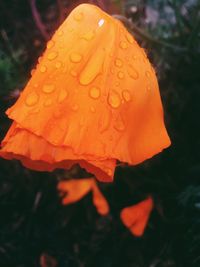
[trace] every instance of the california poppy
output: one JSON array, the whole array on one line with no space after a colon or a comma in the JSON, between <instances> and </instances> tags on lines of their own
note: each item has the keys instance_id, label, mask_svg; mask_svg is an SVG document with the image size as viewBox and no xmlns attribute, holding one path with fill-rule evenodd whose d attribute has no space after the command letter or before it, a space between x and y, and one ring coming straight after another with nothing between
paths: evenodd
<instances>
[{"instance_id":1,"label":"california poppy","mask_svg":"<svg viewBox=\"0 0 200 267\"><path fill-rule=\"evenodd\" d=\"M15 158L20 160L23 165L31 169L51 171L56 168L62 168L67 169L77 163L95 176L101 181L112 181L117 160L132 165L137 164L151 157L170 145L170 141L164 124L162 104L155 72L144 51L137 43L132 36L119 21L113 18L94 5L83 4L75 8L49 41L45 53L40 59L31 78L17 101L6 113L13 123L2 143L0 154L3 158L11 159Z\"/></svg>"},{"instance_id":2,"label":"california poppy","mask_svg":"<svg viewBox=\"0 0 200 267\"><path fill-rule=\"evenodd\" d=\"M58 190L62 192L67 193L66 196L63 197L62 202L65 205L71 204L76 202L80 200L87 194L92 191L92 197L93 203L96 208L98 213L101 215L106 215L109 211L109 206L107 201L99 189L97 185L95 180L92 178L87 178L85 179L74 179L67 181L63 181L58 184Z\"/></svg>"},{"instance_id":3,"label":"california poppy","mask_svg":"<svg viewBox=\"0 0 200 267\"><path fill-rule=\"evenodd\" d=\"M153 208L153 201L151 197L148 197L148 198L144 200L138 204L128 207L124 208L121 212L120 216L122 221L126 227L130 230L133 235L138 236L142 236L146 227L151 212Z\"/></svg>"}]
</instances>

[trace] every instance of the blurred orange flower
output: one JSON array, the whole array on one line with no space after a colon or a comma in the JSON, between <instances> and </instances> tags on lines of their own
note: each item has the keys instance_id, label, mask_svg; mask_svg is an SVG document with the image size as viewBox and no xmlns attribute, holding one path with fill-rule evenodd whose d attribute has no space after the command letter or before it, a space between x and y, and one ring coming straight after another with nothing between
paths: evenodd
<instances>
[{"instance_id":1,"label":"blurred orange flower","mask_svg":"<svg viewBox=\"0 0 200 267\"><path fill-rule=\"evenodd\" d=\"M122 221L127 228L129 228L129 229L133 235L138 236L142 236L146 227L151 212L153 208L153 199L150 197L148 197L148 198L138 204L128 207L124 208L121 212L120 216Z\"/></svg>"},{"instance_id":2,"label":"blurred orange flower","mask_svg":"<svg viewBox=\"0 0 200 267\"><path fill-rule=\"evenodd\" d=\"M99 189L94 178L88 178L86 179L78 179L80 180L74 179L72 180L59 182L58 187L59 191L67 193L67 195L63 197L62 202L65 205L71 204L76 202L80 200L87 194L92 191L92 195L93 203L96 208L97 212L101 215L106 215L109 211L109 206L107 201Z\"/></svg>"}]
</instances>

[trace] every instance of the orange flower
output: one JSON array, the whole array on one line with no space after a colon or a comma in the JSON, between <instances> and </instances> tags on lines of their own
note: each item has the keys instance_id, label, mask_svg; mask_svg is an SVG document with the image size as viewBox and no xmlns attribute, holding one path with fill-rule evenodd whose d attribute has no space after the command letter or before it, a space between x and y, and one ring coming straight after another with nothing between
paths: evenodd
<instances>
[{"instance_id":1,"label":"orange flower","mask_svg":"<svg viewBox=\"0 0 200 267\"><path fill-rule=\"evenodd\" d=\"M155 73L145 53L121 23L93 5L83 4L73 10L48 43L46 51L40 59L35 71L18 100L7 112L8 117L14 121L2 143L1 156L8 159L16 158L20 160L23 165L31 169L51 171L56 168L62 168L67 169L77 163L88 171L92 173L101 181L112 181L117 160L133 165L137 164L151 157L170 145L170 140L164 126L162 105Z\"/></svg>"},{"instance_id":2,"label":"orange flower","mask_svg":"<svg viewBox=\"0 0 200 267\"><path fill-rule=\"evenodd\" d=\"M106 199L105 199L103 195L100 191L97 185L95 180L91 178L86 178L88 179L82 179L78 180L76 179L67 181L59 182L58 186L58 190L62 192L66 192L68 194L62 199L62 203L65 205L71 204L76 202L83 198L83 197L91 191L92 191L93 199L93 203L96 208L98 213L101 215L106 215L109 211L109 206Z\"/></svg>"},{"instance_id":3,"label":"orange flower","mask_svg":"<svg viewBox=\"0 0 200 267\"><path fill-rule=\"evenodd\" d=\"M151 212L153 208L153 201L151 197L148 197L148 198L141 202L139 204L124 208L121 212L120 216L122 221L127 228L129 228L129 229L133 235L138 236L142 236L146 227Z\"/></svg>"}]
</instances>

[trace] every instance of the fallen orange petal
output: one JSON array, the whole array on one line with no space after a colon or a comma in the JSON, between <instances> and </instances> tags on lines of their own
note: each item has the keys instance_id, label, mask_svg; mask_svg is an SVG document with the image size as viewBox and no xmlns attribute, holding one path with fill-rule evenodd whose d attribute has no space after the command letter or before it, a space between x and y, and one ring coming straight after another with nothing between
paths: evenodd
<instances>
[{"instance_id":1,"label":"fallen orange petal","mask_svg":"<svg viewBox=\"0 0 200 267\"><path fill-rule=\"evenodd\" d=\"M142 236L146 227L151 212L153 208L153 201L151 197L148 197L148 198L138 204L128 207L125 208L121 211L120 216L123 223L135 236Z\"/></svg>"},{"instance_id":2,"label":"fallen orange petal","mask_svg":"<svg viewBox=\"0 0 200 267\"><path fill-rule=\"evenodd\" d=\"M68 194L62 199L62 203L65 205L71 204L76 202L80 200L87 194L91 191L92 193L93 203L96 208L98 213L101 215L106 215L109 211L109 206L107 201L103 195L100 191L94 179L92 178L89 178L85 179L74 179L67 181L62 181L58 183L58 190L62 192L66 192Z\"/></svg>"}]
</instances>

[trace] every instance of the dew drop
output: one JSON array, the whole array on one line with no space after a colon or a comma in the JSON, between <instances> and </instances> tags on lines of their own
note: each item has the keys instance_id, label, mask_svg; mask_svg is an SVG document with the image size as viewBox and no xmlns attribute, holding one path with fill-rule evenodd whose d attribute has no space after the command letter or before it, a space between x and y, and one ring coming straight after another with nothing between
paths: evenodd
<instances>
[{"instance_id":1,"label":"dew drop","mask_svg":"<svg viewBox=\"0 0 200 267\"><path fill-rule=\"evenodd\" d=\"M126 36L125 34L127 41L131 44L135 43L134 42L134 40L133 37L130 35L132 34L126 33Z\"/></svg>"},{"instance_id":2,"label":"dew drop","mask_svg":"<svg viewBox=\"0 0 200 267\"><path fill-rule=\"evenodd\" d=\"M26 105L28 106L32 106L36 104L38 102L39 98L38 94L34 92L32 92L32 93L28 95L25 101Z\"/></svg>"},{"instance_id":3,"label":"dew drop","mask_svg":"<svg viewBox=\"0 0 200 267\"><path fill-rule=\"evenodd\" d=\"M151 90L151 86L149 85L148 84L146 88L148 92L149 91Z\"/></svg>"},{"instance_id":4,"label":"dew drop","mask_svg":"<svg viewBox=\"0 0 200 267\"><path fill-rule=\"evenodd\" d=\"M99 88L94 86L95 87L90 88L89 94L91 98L96 99L98 99L100 96L100 89Z\"/></svg>"},{"instance_id":5,"label":"dew drop","mask_svg":"<svg viewBox=\"0 0 200 267\"><path fill-rule=\"evenodd\" d=\"M83 39L87 41L89 41L93 39L94 37L94 31L90 31L86 33L81 36L81 39Z\"/></svg>"},{"instance_id":6,"label":"dew drop","mask_svg":"<svg viewBox=\"0 0 200 267\"><path fill-rule=\"evenodd\" d=\"M113 174L112 170L108 168L107 170L106 168L106 171L109 176L112 176Z\"/></svg>"},{"instance_id":7,"label":"dew drop","mask_svg":"<svg viewBox=\"0 0 200 267\"><path fill-rule=\"evenodd\" d=\"M90 58L87 64L80 75L79 80L80 84L83 85L87 85L91 83L96 77L96 76L102 72L103 65L104 61L105 55L104 51L99 51L95 53L90 57Z\"/></svg>"},{"instance_id":8,"label":"dew drop","mask_svg":"<svg viewBox=\"0 0 200 267\"><path fill-rule=\"evenodd\" d=\"M35 72L35 69L32 69L31 72L31 76L33 76Z\"/></svg>"},{"instance_id":9,"label":"dew drop","mask_svg":"<svg viewBox=\"0 0 200 267\"><path fill-rule=\"evenodd\" d=\"M139 75L137 71L132 65L128 65L127 71L129 75L131 78L136 80L137 78L138 80Z\"/></svg>"},{"instance_id":10,"label":"dew drop","mask_svg":"<svg viewBox=\"0 0 200 267\"><path fill-rule=\"evenodd\" d=\"M45 73L47 69L47 67L43 65L41 66L40 67L40 72Z\"/></svg>"},{"instance_id":11,"label":"dew drop","mask_svg":"<svg viewBox=\"0 0 200 267\"><path fill-rule=\"evenodd\" d=\"M83 13L81 12L79 13L75 13L74 15L74 19L77 21L81 21L83 18Z\"/></svg>"},{"instance_id":12,"label":"dew drop","mask_svg":"<svg viewBox=\"0 0 200 267\"><path fill-rule=\"evenodd\" d=\"M108 96L108 104L113 108L118 108L120 106L121 102L120 96L119 96L117 92L113 91L111 91Z\"/></svg>"},{"instance_id":13,"label":"dew drop","mask_svg":"<svg viewBox=\"0 0 200 267\"><path fill-rule=\"evenodd\" d=\"M113 68L111 68L110 71L113 75L115 73Z\"/></svg>"},{"instance_id":14,"label":"dew drop","mask_svg":"<svg viewBox=\"0 0 200 267\"><path fill-rule=\"evenodd\" d=\"M118 117L115 122L114 124L114 128L118 131L120 131L120 132L125 130L125 125L121 117L122 116L118 116Z\"/></svg>"},{"instance_id":15,"label":"dew drop","mask_svg":"<svg viewBox=\"0 0 200 267\"><path fill-rule=\"evenodd\" d=\"M47 107L51 106L52 104L52 99L46 99L44 103L44 106Z\"/></svg>"},{"instance_id":16,"label":"dew drop","mask_svg":"<svg viewBox=\"0 0 200 267\"><path fill-rule=\"evenodd\" d=\"M77 77L78 74L77 73L75 70L71 70L70 73L73 77Z\"/></svg>"},{"instance_id":17,"label":"dew drop","mask_svg":"<svg viewBox=\"0 0 200 267\"><path fill-rule=\"evenodd\" d=\"M62 30L59 30L58 32L58 36L62 36L64 34Z\"/></svg>"},{"instance_id":18,"label":"dew drop","mask_svg":"<svg viewBox=\"0 0 200 267\"><path fill-rule=\"evenodd\" d=\"M122 93L122 96L125 101L128 102L131 100L131 95L129 91L128 90L124 90Z\"/></svg>"},{"instance_id":19,"label":"dew drop","mask_svg":"<svg viewBox=\"0 0 200 267\"><path fill-rule=\"evenodd\" d=\"M117 75L119 79L123 79L124 77L124 73L120 71L120 73L119 71Z\"/></svg>"},{"instance_id":20,"label":"dew drop","mask_svg":"<svg viewBox=\"0 0 200 267\"><path fill-rule=\"evenodd\" d=\"M47 44L47 49L49 49L53 47L54 45L54 41L50 40Z\"/></svg>"},{"instance_id":21,"label":"dew drop","mask_svg":"<svg viewBox=\"0 0 200 267\"><path fill-rule=\"evenodd\" d=\"M56 62L55 66L58 70L62 65L62 62L58 61L59 62Z\"/></svg>"},{"instance_id":22,"label":"dew drop","mask_svg":"<svg viewBox=\"0 0 200 267\"><path fill-rule=\"evenodd\" d=\"M97 112L96 111L95 107L91 106L90 109L91 112L93 113Z\"/></svg>"},{"instance_id":23,"label":"dew drop","mask_svg":"<svg viewBox=\"0 0 200 267\"><path fill-rule=\"evenodd\" d=\"M127 43L125 41L121 41L119 45L121 47L119 48L126 49L128 47Z\"/></svg>"},{"instance_id":24,"label":"dew drop","mask_svg":"<svg viewBox=\"0 0 200 267\"><path fill-rule=\"evenodd\" d=\"M38 60L39 63L41 63L42 59L42 57L39 57Z\"/></svg>"},{"instance_id":25,"label":"dew drop","mask_svg":"<svg viewBox=\"0 0 200 267\"><path fill-rule=\"evenodd\" d=\"M47 84L43 86L42 90L43 92L49 94L47 93L52 93L55 89L55 85L53 84Z\"/></svg>"},{"instance_id":26,"label":"dew drop","mask_svg":"<svg viewBox=\"0 0 200 267\"><path fill-rule=\"evenodd\" d=\"M61 89L60 93L59 91L58 99L58 103L62 103L68 96L68 94L67 90L63 89Z\"/></svg>"},{"instance_id":27,"label":"dew drop","mask_svg":"<svg viewBox=\"0 0 200 267\"><path fill-rule=\"evenodd\" d=\"M83 57L79 54L74 52L75 53L71 53L70 58L71 62L76 63L80 62L82 58Z\"/></svg>"},{"instance_id":28,"label":"dew drop","mask_svg":"<svg viewBox=\"0 0 200 267\"><path fill-rule=\"evenodd\" d=\"M122 67L123 63L122 63L121 59L117 59L119 58L115 59L115 66L120 67Z\"/></svg>"},{"instance_id":29,"label":"dew drop","mask_svg":"<svg viewBox=\"0 0 200 267\"><path fill-rule=\"evenodd\" d=\"M47 56L48 59L50 60L54 60L58 55L58 53L54 51L52 52L50 52Z\"/></svg>"},{"instance_id":30,"label":"dew drop","mask_svg":"<svg viewBox=\"0 0 200 267\"><path fill-rule=\"evenodd\" d=\"M107 110L106 113L102 114L102 115L99 120L98 125L98 126L100 133L103 133L104 132L109 128L111 120L111 114L109 110Z\"/></svg>"},{"instance_id":31,"label":"dew drop","mask_svg":"<svg viewBox=\"0 0 200 267\"><path fill-rule=\"evenodd\" d=\"M74 104L72 107L72 109L73 111L77 111L79 107L77 104Z\"/></svg>"},{"instance_id":32,"label":"dew drop","mask_svg":"<svg viewBox=\"0 0 200 267\"><path fill-rule=\"evenodd\" d=\"M105 21L103 20L105 19L100 19L98 23L99 27L102 27Z\"/></svg>"},{"instance_id":33,"label":"dew drop","mask_svg":"<svg viewBox=\"0 0 200 267\"><path fill-rule=\"evenodd\" d=\"M150 76L150 72L148 71L146 71L145 74L148 79Z\"/></svg>"}]
</instances>

